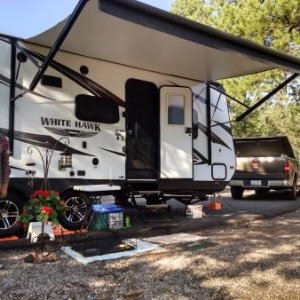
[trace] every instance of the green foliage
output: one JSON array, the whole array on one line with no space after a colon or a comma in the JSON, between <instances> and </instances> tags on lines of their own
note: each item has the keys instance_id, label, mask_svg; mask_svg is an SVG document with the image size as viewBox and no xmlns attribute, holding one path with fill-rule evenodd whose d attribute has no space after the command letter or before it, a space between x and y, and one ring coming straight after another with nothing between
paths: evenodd
<instances>
[{"instance_id":1,"label":"green foliage","mask_svg":"<svg viewBox=\"0 0 300 300\"><path fill-rule=\"evenodd\" d=\"M60 198L57 192L41 190L36 190L33 194L26 205L23 208L23 212L19 217L19 221L23 223L28 223L32 221L51 222L53 226L59 225L58 216L64 213L65 208L64 203Z\"/></svg>"},{"instance_id":2,"label":"green foliage","mask_svg":"<svg viewBox=\"0 0 300 300\"><path fill-rule=\"evenodd\" d=\"M235 35L272 48L295 55L300 56L300 0L180 0L175 0L172 7L172 12ZM239 136L252 136L286 134L290 137L294 145L300 150L300 142L296 134L300 131L299 103L299 83L296 79L293 83L274 96L261 107L252 113L244 120L238 123L233 123L233 134ZM226 92L247 105L251 106L292 74L278 70L273 70L266 72L222 81ZM233 101L229 104L232 121L246 109Z\"/></svg>"}]
</instances>

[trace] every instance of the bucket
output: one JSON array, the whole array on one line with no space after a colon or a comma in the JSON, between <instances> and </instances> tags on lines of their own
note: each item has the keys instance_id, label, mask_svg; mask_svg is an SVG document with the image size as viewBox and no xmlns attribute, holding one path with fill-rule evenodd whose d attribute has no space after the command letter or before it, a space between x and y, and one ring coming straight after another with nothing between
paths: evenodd
<instances>
[{"instance_id":1,"label":"bucket","mask_svg":"<svg viewBox=\"0 0 300 300\"><path fill-rule=\"evenodd\" d=\"M203 216L203 205L187 205L186 208L186 217L189 218L193 219L198 218L202 218Z\"/></svg>"},{"instance_id":2,"label":"bucket","mask_svg":"<svg viewBox=\"0 0 300 300\"><path fill-rule=\"evenodd\" d=\"M222 208L222 203L220 202L215 201L210 203L209 203L208 207L210 208L208 209L215 210L221 210Z\"/></svg>"}]
</instances>

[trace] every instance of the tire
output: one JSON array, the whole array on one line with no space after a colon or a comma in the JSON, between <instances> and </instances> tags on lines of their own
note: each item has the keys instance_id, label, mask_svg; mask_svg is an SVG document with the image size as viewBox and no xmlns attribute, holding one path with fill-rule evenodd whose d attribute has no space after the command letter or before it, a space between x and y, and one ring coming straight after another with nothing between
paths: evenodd
<instances>
[{"instance_id":1,"label":"tire","mask_svg":"<svg viewBox=\"0 0 300 300\"><path fill-rule=\"evenodd\" d=\"M231 194L233 199L242 199L243 197L243 189L239 187L231 187Z\"/></svg>"},{"instance_id":2,"label":"tire","mask_svg":"<svg viewBox=\"0 0 300 300\"><path fill-rule=\"evenodd\" d=\"M24 202L21 200L25 198L22 195L14 191L9 191L7 199L0 199L0 237L4 237L16 235L21 237L23 230L23 226L18 220L19 215L22 213Z\"/></svg>"},{"instance_id":3,"label":"tire","mask_svg":"<svg viewBox=\"0 0 300 300\"><path fill-rule=\"evenodd\" d=\"M293 185L291 189L291 190L288 191L286 195L289 201L290 200L296 200L297 196L297 191L296 182L294 179Z\"/></svg>"},{"instance_id":4,"label":"tire","mask_svg":"<svg viewBox=\"0 0 300 300\"><path fill-rule=\"evenodd\" d=\"M58 217L60 223L65 229L70 230L77 230L82 229L85 224L86 220L90 213L91 207L91 201L89 197L85 194L72 191L67 191L61 195L61 197L65 203L65 213Z\"/></svg>"}]
</instances>

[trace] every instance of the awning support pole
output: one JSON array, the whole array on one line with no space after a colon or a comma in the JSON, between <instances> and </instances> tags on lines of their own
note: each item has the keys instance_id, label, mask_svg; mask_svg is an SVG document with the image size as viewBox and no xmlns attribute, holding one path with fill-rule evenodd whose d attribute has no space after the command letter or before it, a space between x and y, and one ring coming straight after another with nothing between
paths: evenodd
<instances>
[{"instance_id":1,"label":"awning support pole","mask_svg":"<svg viewBox=\"0 0 300 300\"><path fill-rule=\"evenodd\" d=\"M295 78L300 75L297 73L295 73L288 78L282 83L274 89L268 94L260 100L238 117L236 119L237 122L241 121L243 119L253 111L260 106L274 95L283 88L289 83L295 79Z\"/></svg>"},{"instance_id":2,"label":"awning support pole","mask_svg":"<svg viewBox=\"0 0 300 300\"><path fill-rule=\"evenodd\" d=\"M88 0L80 0L80 2L78 3L63 29L60 33L55 43L49 52L43 63L36 74L31 83L29 88L32 92L34 90L38 83L44 73L55 55L64 41L72 27L76 21Z\"/></svg>"},{"instance_id":3,"label":"awning support pole","mask_svg":"<svg viewBox=\"0 0 300 300\"><path fill-rule=\"evenodd\" d=\"M207 148L208 154L208 158L207 156L208 162L208 164L211 165L212 161L212 147L211 142L212 144L211 125L211 98L210 85L208 81L206 84L206 104L207 130L207 137L208 145L207 143L208 150Z\"/></svg>"},{"instance_id":4,"label":"awning support pole","mask_svg":"<svg viewBox=\"0 0 300 300\"><path fill-rule=\"evenodd\" d=\"M9 105L9 131L8 135L9 139L10 154L12 155L13 154L14 142L14 130L15 104L13 100L15 96L16 78L16 51L15 42L13 38L10 42L11 44L11 50L10 71L10 85L9 100L10 98Z\"/></svg>"}]
</instances>

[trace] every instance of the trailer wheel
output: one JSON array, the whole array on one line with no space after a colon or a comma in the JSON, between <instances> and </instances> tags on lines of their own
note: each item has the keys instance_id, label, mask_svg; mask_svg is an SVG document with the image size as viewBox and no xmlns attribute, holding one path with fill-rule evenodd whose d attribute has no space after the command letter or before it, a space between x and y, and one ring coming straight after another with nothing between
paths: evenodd
<instances>
[{"instance_id":1,"label":"trailer wheel","mask_svg":"<svg viewBox=\"0 0 300 300\"><path fill-rule=\"evenodd\" d=\"M23 203L21 195L13 191L10 191L8 195L7 199L0 199L0 237L3 237L15 235L21 235L22 231L22 225L18 220L19 215L21 214L24 203Z\"/></svg>"},{"instance_id":2,"label":"trailer wheel","mask_svg":"<svg viewBox=\"0 0 300 300\"><path fill-rule=\"evenodd\" d=\"M243 189L239 187L231 187L231 194L233 199L242 199L243 195Z\"/></svg>"},{"instance_id":3,"label":"trailer wheel","mask_svg":"<svg viewBox=\"0 0 300 300\"><path fill-rule=\"evenodd\" d=\"M90 212L91 205L91 201L89 197L85 194L72 191L68 191L60 195L65 203L65 211L63 215L59 216L59 220L61 225L66 229L71 230L78 230L82 228Z\"/></svg>"},{"instance_id":4,"label":"trailer wheel","mask_svg":"<svg viewBox=\"0 0 300 300\"><path fill-rule=\"evenodd\" d=\"M296 180L294 180L293 185L291 189L291 190L288 191L286 195L287 195L288 200L296 200L297 197L297 193Z\"/></svg>"}]
</instances>

